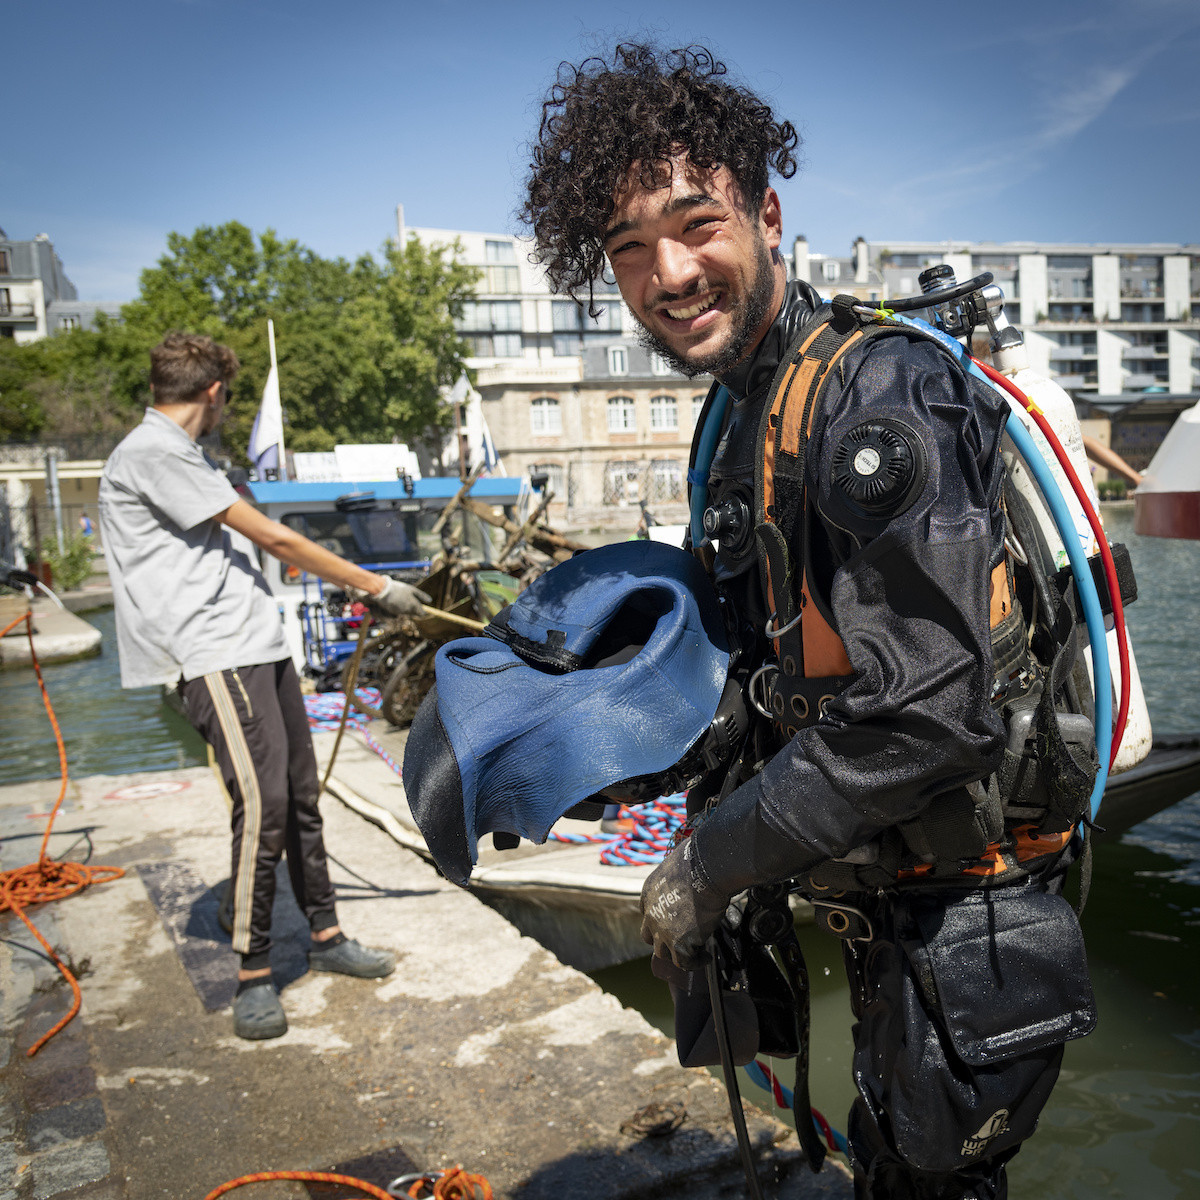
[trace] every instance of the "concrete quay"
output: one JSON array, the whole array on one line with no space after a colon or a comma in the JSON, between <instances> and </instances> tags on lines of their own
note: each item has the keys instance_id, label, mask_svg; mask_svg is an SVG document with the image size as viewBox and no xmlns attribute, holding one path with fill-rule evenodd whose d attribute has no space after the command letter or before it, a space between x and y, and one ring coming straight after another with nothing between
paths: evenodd
<instances>
[{"instance_id":1,"label":"concrete quay","mask_svg":"<svg viewBox=\"0 0 1200 1200\"><path fill-rule=\"evenodd\" d=\"M67 1008L69 994L16 917L0 917L0 1064L0 1200L198 1198L237 1174L273 1169L342 1169L382 1185L404 1171L461 1164L486 1175L503 1199L738 1196L744 1189L724 1090L709 1073L679 1068L671 1041L472 896L441 879L429 864L329 795L322 802L342 924L350 935L397 952L399 968L388 980L367 981L307 972L307 932L282 873L275 911L273 965L292 1028L282 1039L251 1044L233 1036L228 1005L238 962L216 927L217 887L230 873L227 815L221 789L209 770L73 780L50 843L51 854L125 867L125 877L33 911L40 929L80 969L83 1014L31 1061L22 1051ZM770 1197L850 1197L850 1183L832 1164L815 1177L799 1162L794 1131L747 1106ZM34 859L56 780L0 787L0 849L6 869ZM669 1136L645 1139L621 1128L651 1103L685 1105L687 1119ZM274 1182L254 1187L262 1197L349 1196L351 1192Z\"/></svg>"},{"instance_id":2,"label":"concrete quay","mask_svg":"<svg viewBox=\"0 0 1200 1200\"><path fill-rule=\"evenodd\" d=\"M48 597L38 596L32 603L34 626L34 644L39 661L44 664L67 661L100 654L101 632L69 609L60 609ZM23 621L0 641L0 669L32 666L32 661L26 627ZM0 604L0 629L27 610L24 598L9 595Z\"/></svg>"}]
</instances>

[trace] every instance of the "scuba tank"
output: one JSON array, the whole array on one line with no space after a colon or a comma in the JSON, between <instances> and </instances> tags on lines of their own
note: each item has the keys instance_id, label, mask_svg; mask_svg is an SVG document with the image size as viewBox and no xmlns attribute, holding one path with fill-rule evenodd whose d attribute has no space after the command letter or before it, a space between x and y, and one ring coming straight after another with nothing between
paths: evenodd
<instances>
[{"instance_id":1,"label":"scuba tank","mask_svg":"<svg viewBox=\"0 0 1200 1200\"><path fill-rule=\"evenodd\" d=\"M973 339L972 352L1004 374L1041 409L1067 453L1095 511L1101 513L1073 400L1058 383L1030 367L1022 334L1009 323L1003 309L1004 299L1001 289L993 284L982 291L987 304L986 328L991 336ZM1060 535L1025 465L1020 461L1009 435L1004 436L1004 458L1012 488L1026 499L1042 540L1043 566L1050 575L1067 567L1067 554ZM1132 643L1126 631L1130 674L1129 710L1124 734L1111 773L1119 774L1147 758L1152 745L1151 724ZM1069 508L1084 553L1091 559L1100 553L1092 528L1047 440L1029 414L1022 412L1009 419L1020 419L1045 460ZM954 271L946 265L925 270L919 278L923 292L933 299L938 291L955 287ZM1106 620L1109 659L1115 662L1119 656L1117 634L1110 614ZM940 325L948 319L952 326L956 320L950 305L933 308ZM1093 685L1094 671L1090 646L1082 650ZM1114 707L1119 701L1120 677L1113 675Z\"/></svg>"}]
</instances>

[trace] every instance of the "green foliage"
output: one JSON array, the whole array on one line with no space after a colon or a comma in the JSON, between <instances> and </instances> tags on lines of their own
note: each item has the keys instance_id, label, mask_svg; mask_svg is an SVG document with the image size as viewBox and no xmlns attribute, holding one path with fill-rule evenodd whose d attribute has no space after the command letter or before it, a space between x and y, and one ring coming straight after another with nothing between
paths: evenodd
<instances>
[{"instance_id":1,"label":"green foliage","mask_svg":"<svg viewBox=\"0 0 1200 1200\"><path fill-rule=\"evenodd\" d=\"M13 339L0 339L0 440L9 441L27 440L35 436L46 424L46 415L35 388L37 373L34 361Z\"/></svg>"},{"instance_id":2,"label":"green foliage","mask_svg":"<svg viewBox=\"0 0 1200 1200\"><path fill-rule=\"evenodd\" d=\"M232 456L242 461L269 368L266 319L275 321L286 440L291 450L328 450L338 442L403 440L412 443L435 437L448 426L449 414L440 393L463 372L466 347L453 329L479 273L457 261L457 248L428 248L412 238L402 249L388 242L380 260L365 254L355 262L322 258L293 240L282 240L270 229L258 237L238 222L200 228L191 235L169 234L167 253L141 275L139 297L123 308L121 322L99 320L96 331L77 331L0 353L0 438L129 429L149 402L148 352L171 328L206 333L232 346L242 364L221 436Z\"/></svg>"},{"instance_id":3,"label":"green foliage","mask_svg":"<svg viewBox=\"0 0 1200 1200\"><path fill-rule=\"evenodd\" d=\"M52 535L43 538L40 557L51 566L53 585L56 591L67 591L80 587L92 573L93 539L81 533L65 534L63 552L59 552L56 537Z\"/></svg>"},{"instance_id":4,"label":"green foliage","mask_svg":"<svg viewBox=\"0 0 1200 1200\"><path fill-rule=\"evenodd\" d=\"M1114 501L1126 499L1127 485L1125 479L1110 479L1098 482L1096 486L1099 499L1103 501Z\"/></svg>"}]
</instances>

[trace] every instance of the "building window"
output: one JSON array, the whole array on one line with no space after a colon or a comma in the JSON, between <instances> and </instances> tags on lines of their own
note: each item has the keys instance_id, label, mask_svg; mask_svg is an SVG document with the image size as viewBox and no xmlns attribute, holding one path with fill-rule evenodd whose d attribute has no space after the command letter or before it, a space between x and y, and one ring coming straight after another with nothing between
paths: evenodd
<instances>
[{"instance_id":1,"label":"building window","mask_svg":"<svg viewBox=\"0 0 1200 1200\"><path fill-rule=\"evenodd\" d=\"M603 504L624 506L638 503L640 486L641 464L634 462L609 462L604 465Z\"/></svg>"},{"instance_id":2,"label":"building window","mask_svg":"<svg viewBox=\"0 0 1200 1200\"><path fill-rule=\"evenodd\" d=\"M699 423L702 413L706 398L706 394L699 394L692 397L692 421L694 427Z\"/></svg>"},{"instance_id":3,"label":"building window","mask_svg":"<svg viewBox=\"0 0 1200 1200\"><path fill-rule=\"evenodd\" d=\"M558 497L562 497L563 493L564 470L562 465L558 463L542 463L531 465L529 469L530 476L543 475L547 476L546 490Z\"/></svg>"},{"instance_id":4,"label":"building window","mask_svg":"<svg viewBox=\"0 0 1200 1200\"><path fill-rule=\"evenodd\" d=\"M615 302L601 305L597 317L590 316L586 306L570 301L557 301L552 301L552 328L557 332L577 332L586 334L622 332L621 305Z\"/></svg>"},{"instance_id":5,"label":"building window","mask_svg":"<svg viewBox=\"0 0 1200 1200\"><path fill-rule=\"evenodd\" d=\"M487 294L511 294L521 292L518 266L510 266L488 265L485 270L484 286L481 290Z\"/></svg>"},{"instance_id":6,"label":"building window","mask_svg":"<svg viewBox=\"0 0 1200 1200\"><path fill-rule=\"evenodd\" d=\"M608 348L608 364L610 376L624 375L628 373L628 358L626 348L618 346Z\"/></svg>"},{"instance_id":7,"label":"building window","mask_svg":"<svg viewBox=\"0 0 1200 1200\"><path fill-rule=\"evenodd\" d=\"M840 276L840 264L835 260L825 260L822 264L822 274L824 279L828 282L833 282L838 280Z\"/></svg>"},{"instance_id":8,"label":"building window","mask_svg":"<svg viewBox=\"0 0 1200 1200\"><path fill-rule=\"evenodd\" d=\"M568 356L581 354L582 349L582 340L578 334L570 333L554 333L553 338L553 355L558 356Z\"/></svg>"},{"instance_id":9,"label":"building window","mask_svg":"<svg viewBox=\"0 0 1200 1200\"><path fill-rule=\"evenodd\" d=\"M8 249L0 249L0 275L8 275L11 273L10 264L10 257Z\"/></svg>"},{"instance_id":10,"label":"building window","mask_svg":"<svg viewBox=\"0 0 1200 1200\"><path fill-rule=\"evenodd\" d=\"M530 411L531 432L535 435L548 436L557 436L562 434L561 408L558 400L548 397L539 397L532 401Z\"/></svg>"},{"instance_id":11,"label":"building window","mask_svg":"<svg viewBox=\"0 0 1200 1200\"><path fill-rule=\"evenodd\" d=\"M522 327L521 320L521 305L519 301L466 301L463 306L463 313L458 325L459 331L466 332L520 331Z\"/></svg>"},{"instance_id":12,"label":"building window","mask_svg":"<svg viewBox=\"0 0 1200 1200\"><path fill-rule=\"evenodd\" d=\"M671 375L673 369L668 362L661 356L658 353L650 352L650 367L652 375L661 376Z\"/></svg>"},{"instance_id":13,"label":"building window","mask_svg":"<svg viewBox=\"0 0 1200 1200\"><path fill-rule=\"evenodd\" d=\"M651 461L648 474L648 503L670 503L679 502L684 499L684 465L678 460L665 459Z\"/></svg>"},{"instance_id":14,"label":"building window","mask_svg":"<svg viewBox=\"0 0 1200 1200\"><path fill-rule=\"evenodd\" d=\"M500 358L521 357L522 353L521 334L498 333L487 335L466 334L463 339L469 346L469 357L484 358L495 357Z\"/></svg>"},{"instance_id":15,"label":"building window","mask_svg":"<svg viewBox=\"0 0 1200 1200\"><path fill-rule=\"evenodd\" d=\"M515 264L517 260L513 243L509 241L493 240L485 240L485 259L488 264Z\"/></svg>"},{"instance_id":16,"label":"building window","mask_svg":"<svg viewBox=\"0 0 1200 1200\"><path fill-rule=\"evenodd\" d=\"M668 395L660 395L652 398L650 402L651 430L678 430L678 410L676 397Z\"/></svg>"},{"instance_id":17,"label":"building window","mask_svg":"<svg viewBox=\"0 0 1200 1200\"><path fill-rule=\"evenodd\" d=\"M635 431L636 425L635 405L632 398L623 396L610 398L607 405L608 419L608 430L612 433L626 433Z\"/></svg>"},{"instance_id":18,"label":"building window","mask_svg":"<svg viewBox=\"0 0 1200 1200\"><path fill-rule=\"evenodd\" d=\"M74 330L80 328L80 318L76 315L65 315L59 317L58 324L59 329L64 330Z\"/></svg>"},{"instance_id":19,"label":"building window","mask_svg":"<svg viewBox=\"0 0 1200 1200\"><path fill-rule=\"evenodd\" d=\"M11 313L11 298L10 289L6 288L0 288L0 312L7 313Z\"/></svg>"}]
</instances>

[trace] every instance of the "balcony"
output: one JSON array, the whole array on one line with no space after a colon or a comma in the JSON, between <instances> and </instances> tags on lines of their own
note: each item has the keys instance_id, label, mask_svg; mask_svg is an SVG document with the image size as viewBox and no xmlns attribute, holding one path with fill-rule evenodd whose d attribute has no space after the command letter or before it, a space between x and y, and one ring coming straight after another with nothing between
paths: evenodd
<instances>
[{"instance_id":1,"label":"balcony","mask_svg":"<svg viewBox=\"0 0 1200 1200\"><path fill-rule=\"evenodd\" d=\"M1051 361L1067 360L1071 361L1095 359L1097 355L1096 345L1068 345L1066 346L1052 346L1049 353Z\"/></svg>"},{"instance_id":2,"label":"balcony","mask_svg":"<svg viewBox=\"0 0 1200 1200\"><path fill-rule=\"evenodd\" d=\"M1064 388L1078 388L1098 385L1098 372L1091 372L1060 372L1052 375L1053 380Z\"/></svg>"},{"instance_id":3,"label":"balcony","mask_svg":"<svg viewBox=\"0 0 1200 1200\"><path fill-rule=\"evenodd\" d=\"M37 320L34 303L8 303L0 302L0 320Z\"/></svg>"},{"instance_id":4,"label":"balcony","mask_svg":"<svg viewBox=\"0 0 1200 1200\"><path fill-rule=\"evenodd\" d=\"M1141 361L1167 358L1168 350L1166 345L1147 344L1127 346L1122 349L1122 358L1126 360L1134 360Z\"/></svg>"},{"instance_id":5,"label":"balcony","mask_svg":"<svg viewBox=\"0 0 1200 1200\"><path fill-rule=\"evenodd\" d=\"M1141 299L1160 299L1164 297L1163 285L1159 282L1144 282L1136 285L1128 284L1122 285L1120 294L1122 299L1136 300Z\"/></svg>"},{"instance_id":6,"label":"balcony","mask_svg":"<svg viewBox=\"0 0 1200 1200\"><path fill-rule=\"evenodd\" d=\"M1149 373L1129 373L1124 377L1122 390L1127 392L1132 391L1140 391L1152 387L1166 387L1169 378L1165 375L1160 376Z\"/></svg>"}]
</instances>

